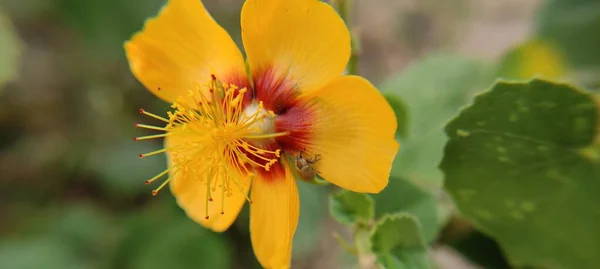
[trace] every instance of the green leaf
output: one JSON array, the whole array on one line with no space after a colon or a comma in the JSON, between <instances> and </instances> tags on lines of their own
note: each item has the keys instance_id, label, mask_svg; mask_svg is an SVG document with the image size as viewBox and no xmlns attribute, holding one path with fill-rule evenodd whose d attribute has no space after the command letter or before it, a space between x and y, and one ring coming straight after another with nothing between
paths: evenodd
<instances>
[{"instance_id":1,"label":"green leaf","mask_svg":"<svg viewBox=\"0 0 600 269\"><path fill-rule=\"evenodd\" d=\"M0 59L2 59L0 62L0 90L5 83L9 82L17 77L19 68L19 61L21 53L20 42L15 30L8 17L0 6Z\"/></svg>"},{"instance_id":2,"label":"green leaf","mask_svg":"<svg viewBox=\"0 0 600 269\"><path fill-rule=\"evenodd\" d=\"M151 16L156 16L158 11L165 1L157 0L136 0L130 1L108 0L100 2L91 2L85 3L75 0L57 0L61 18L84 42L96 54L105 57L114 57L122 55L123 46L123 42L131 37L132 34L141 29L145 19Z\"/></svg>"},{"instance_id":3,"label":"green leaf","mask_svg":"<svg viewBox=\"0 0 600 269\"><path fill-rule=\"evenodd\" d=\"M528 79L541 77L549 79L562 78L566 76L567 72L567 67L562 55L552 43L545 40L533 39L518 45L509 51L502 57L498 72L498 76L502 78L515 79Z\"/></svg>"},{"instance_id":4,"label":"green leaf","mask_svg":"<svg viewBox=\"0 0 600 269\"><path fill-rule=\"evenodd\" d=\"M101 175L101 185L111 193L121 196L140 194L146 192L149 196L153 188L159 185L145 185L144 181L153 177L163 171L167 166L166 158L163 154L146 157L141 159L137 156L141 153L151 152L159 149L163 146L154 143L140 142L136 142L128 140L116 145L97 150L90 158L87 165L89 169Z\"/></svg>"},{"instance_id":5,"label":"green leaf","mask_svg":"<svg viewBox=\"0 0 600 269\"><path fill-rule=\"evenodd\" d=\"M428 257L426 245L423 237L421 227L417 218L411 214L401 213L402 214L388 215L384 216L373 228L370 239L373 253L377 256L377 261L382 268L390 269L403 268L419 269L432 268L431 262Z\"/></svg>"},{"instance_id":6,"label":"green leaf","mask_svg":"<svg viewBox=\"0 0 600 269\"><path fill-rule=\"evenodd\" d=\"M0 268L21 269L46 268L49 269L68 269L85 268L85 264L81 262L68 244L62 241L60 237L50 235L32 238L4 239L0 244Z\"/></svg>"},{"instance_id":7,"label":"green leaf","mask_svg":"<svg viewBox=\"0 0 600 269\"><path fill-rule=\"evenodd\" d=\"M381 88L385 96L403 101L408 109L408 115L404 121L411 125L400 128L400 149L395 159L392 170L392 176L400 177L429 186L438 187L442 186L442 175L437 166L442 157L443 147L446 140L442 128L445 123L458 113L460 107L467 104L468 100L487 75L486 68L477 61L459 56L439 54L434 54L409 67L399 76L395 75L383 84Z\"/></svg>"},{"instance_id":8,"label":"green leaf","mask_svg":"<svg viewBox=\"0 0 600 269\"><path fill-rule=\"evenodd\" d=\"M498 82L487 92L478 96L472 105L466 109L445 128L450 139L445 150L445 156L440 166L446 177L446 187L453 197L460 211L484 231L496 239L514 265L530 265L548 268L600 268L600 236L597 232L600 225L600 213L597 206L600 202L600 138L598 133L600 120L597 97L568 85L539 80L520 83Z\"/></svg>"},{"instance_id":9,"label":"green leaf","mask_svg":"<svg viewBox=\"0 0 600 269\"><path fill-rule=\"evenodd\" d=\"M165 224L137 223L138 229L131 230L131 236L124 243L128 245L128 249L120 248L132 252L128 259L128 264L124 268L140 269L171 268L175 269L196 268L231 268L231 259L228 245L219 234L213 233L203 228L190 220L184 219L178 219L175 221L170 221ZM150 219L145 219L145 221L150 221Z\"/></svg>"},{"instance_id":10,"label":"green leaf","mask_svg":"<svg viewBox=\"0 0 600 269\"><path fill-rule=\"evenodd\" d=\"M327 209L322 206L327 202L327 196L324 188L317 187L313 185L300 181L297 182L300 198L300 216L293 243L293 257L306 257L315 251L315 246L320 240L320 236L323 231L321 224L327 213ZM244 228L247 229L248 225Z\"/></svg>"},{"instance_id":11,"label":"green leaf","mask_svg":"<svg viewBox=\"0 0 600 269\"><path fill-rule=\"evenodd\" d=\"M329 195L329 207L330 213L334 219L343 224L349 225L351 224L362 223L364 224L370 222L374 216L374 203L372 198L366 194L356 193L344 190Z\"/></svg>"},{"instance_id":12,"label":"green leaf","mask_svg":"<svg viewBox=\"0 0 600 269\"><path fill-rule=\"evenodd\" d=\"M541 38L554 41L566 56L570 63L576 67L587 68L591 67L596 69L600 67L600 53L597 52L600 47L600 7L600 3L596 0L547 0L539 13L538 24L538 34Z\"/></svg>"},{"instance_id":13,"label":"green leaf","mask_svg":"<svg viewBox=\"0 0 600 269\"><path fill-rule=\"evenodd\" d=\"M429 192L422 189L410 182L401 178L391 177L388 186L380 193L372 196L377 205L375 215L379 217L387 213L396 213L403 212L412 214L419 220L422 225L422 230L426 241L430 242L434 240L440 228L437 210L436 198Z\"/></svg>"},{"instance_id":14,"label":"green leaf","mask_svg":"<svg viewBox=\"0 0 600 269\"><path fill-rule=\"evenodd\" d=\"M396 116L397 124L396 136L402 138L406 138L408 134L408 121L409 117L408 112L408 105L395 95L391 94L388 94L384 96L394 111Z\"/></svg>"},{"instance_id":15,"label":"green leaf","mask_svg":"<svg viewBox=\"0 0 600 269\"><path fill-rule=\"evenodd\" d=\"M78 256L78 258L97 265L106 263L106 257L111 256L120 239L119 228L107 214L92 204L84 203L80 202L61 209L57 214L53 214L56 223L45 223L50 227L49 232L61 237L61 242L69 244L72 253Z\"/></svg>"}]
</instances>

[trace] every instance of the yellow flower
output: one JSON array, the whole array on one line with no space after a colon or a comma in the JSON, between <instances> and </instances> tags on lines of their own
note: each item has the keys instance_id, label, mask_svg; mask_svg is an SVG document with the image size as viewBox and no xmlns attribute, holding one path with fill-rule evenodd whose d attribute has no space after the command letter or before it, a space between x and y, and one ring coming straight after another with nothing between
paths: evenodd
<instances>
[{"instance_id":1,"label":"yellow flower","mask_svg":"<svg viewBox=\"0 0 600 269\"><path fill-rule=\"evenodd\" d=\"M143 114L165 122L164 126L137 125L143 128L157 130L165 133L136 138L140 140L165 137L165 148L140 157L163 153L168 157L168 168L147 183L169 174L167 178L155 193L168 183L178 203L190 218L213 231L224 231L232 224L246 200L250 201L250 230L253 249L261 265L267 268L286 268L290 266L292 242L299 216L299 199L294 174L295 162L301 152L305 171L313 171L333 184L355 192L377 193L387 185L391 165L398 148L394 137L396 122L394 112L375 87L359 76L341 76L350 56L350 34L342 20L330 6L315 0L247 0L243 6L241 17L242 38L247 57L248 71L242 54L225 30L213 20L199 0L170 0L157 17L148 21L143 29L124 45L132 72L152 93L173 104L174 111L163 117L141 110Z\"/></svg>"}]
</instances>

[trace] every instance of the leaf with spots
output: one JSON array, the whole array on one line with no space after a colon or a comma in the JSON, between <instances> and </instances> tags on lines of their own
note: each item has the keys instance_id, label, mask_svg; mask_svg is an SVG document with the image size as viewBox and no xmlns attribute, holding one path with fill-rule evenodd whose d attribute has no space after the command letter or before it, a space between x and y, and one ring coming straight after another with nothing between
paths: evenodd
<instances>
[{"instance_id":1,"label":"leaf with spots","mask_svg":"<svg viewBox=\"0 0 600 269\"><path fill-rule=\"evenodd\" d=\"M453 197L460 211L484 231L496 239L514 265L530 265L548 268L600 268L600 229L600 164L600 115L598 97L579 90L568 84L561 84L540 80L533 80L526 82L512 83L499 81L487 92L476 97L474 103L446 126L446 132L450 139L445 147L445 155L440 166L445 175L446 187Z\"/></svg>"}]
</instances>

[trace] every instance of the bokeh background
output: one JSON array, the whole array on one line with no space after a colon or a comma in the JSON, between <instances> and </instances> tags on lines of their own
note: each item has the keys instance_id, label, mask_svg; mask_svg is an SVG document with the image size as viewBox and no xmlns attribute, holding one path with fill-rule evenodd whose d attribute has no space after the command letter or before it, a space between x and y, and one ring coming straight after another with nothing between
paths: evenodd
<instances>
[{"instance_id":1,"label":"bokeh background","mask_svg":"<svg viewBox=\"0 0 600 269\"><path fill-rule=\"evenodd\" d=\"M137 154L159 149L159 141L133 142L132 137L145 133L134 128L134 123L146 120L137 113L140 107L160 114L168 110L168 106L145 90L130 73L122 46L124 41L141 28L145 19L156 14L165 0L0 0L0 269L129 268L133 269L184 268L260 268L250 248L247 207L229 231L219 235L205 230L185 217L167 190L151 197L152 186L144 185L144 181L162 170L165 165L164 157L138 159ZM360 41L359 73L378 85L384 85L402 74L413 64L431 56L458 57L475 61L468 73L485 73L513 49L526 42L539 31L538 20L551 1L535 0L355 0L351 28ZM421 176L441 178L436 166L440 156L419 163L419 153L430 148L418 148L422 141L406 148L413 153L411 160L395 168L407 171L404 180L376 197L378 213L388 209L405 208L421 212L422 208L432 208L433 215L423 212L420 217L432 219L434 235L432 254L439 268L509 268L507 261L494 241L473 228L468 221L454 216L451 201L440 189L441 180L422 180ZM300 183L301 217L294 244L293 268L357 268L356 260L344 252L332 233L348 236L349 231L332 220L327 210L327 193L333 189ZM239 13L243 0L204 0L205 4L215 19L228 30L239 45ZM422 192L429 193L425 202L410 195ZM441 137L443 121L430 130ZM429 96L424 106L435 105L435 96ZM428 119L415 117L416 126ZM560 72L559 66L548 72Z\"/></svg>"}]
</instances>

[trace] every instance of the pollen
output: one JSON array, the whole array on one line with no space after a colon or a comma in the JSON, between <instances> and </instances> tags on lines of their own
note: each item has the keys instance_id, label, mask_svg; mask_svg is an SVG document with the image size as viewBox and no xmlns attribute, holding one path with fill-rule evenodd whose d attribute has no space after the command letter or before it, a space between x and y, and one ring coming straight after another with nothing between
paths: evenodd
<instances>
[{"instance_id":1,"label":"pollen","mask_svg":"<svg viewBox=\"0 0 600 269\"><path fill-rule=\"evenodd\" d=\"M244 97L249 91L245 88L240 89L235 85L221 82L213 74L209 83L188 92L187 96L171 99L177 101L170 106L174 109L168 112L166 117L159 116L142 109L139 113L164 123L163 127L144 124L135 124L139 128L162 132L158 134L154 134L133 138L137 141L161 138L166 138L165 148L141 154L140 159L164 153L170 158L169 167L145 182L149 184L165 176L169 176L151 193L155 195L175 177L179 180L200 180L202 184L206 184L205 203L206 219L209 219L211 214L227 214L224 210L227 198L234 192L239 191L250 201L247 194L257 170L269 171L274 164L278 162L281 156L281 149L264 148L265 142L289 133L274 133L273 123L275 115L272 111L266 110L261 102L245 104ZM219 203L220 210L208 212L210 203ZM167 88L161 91L168 92Z\"/></svg>"}]
</instances>

